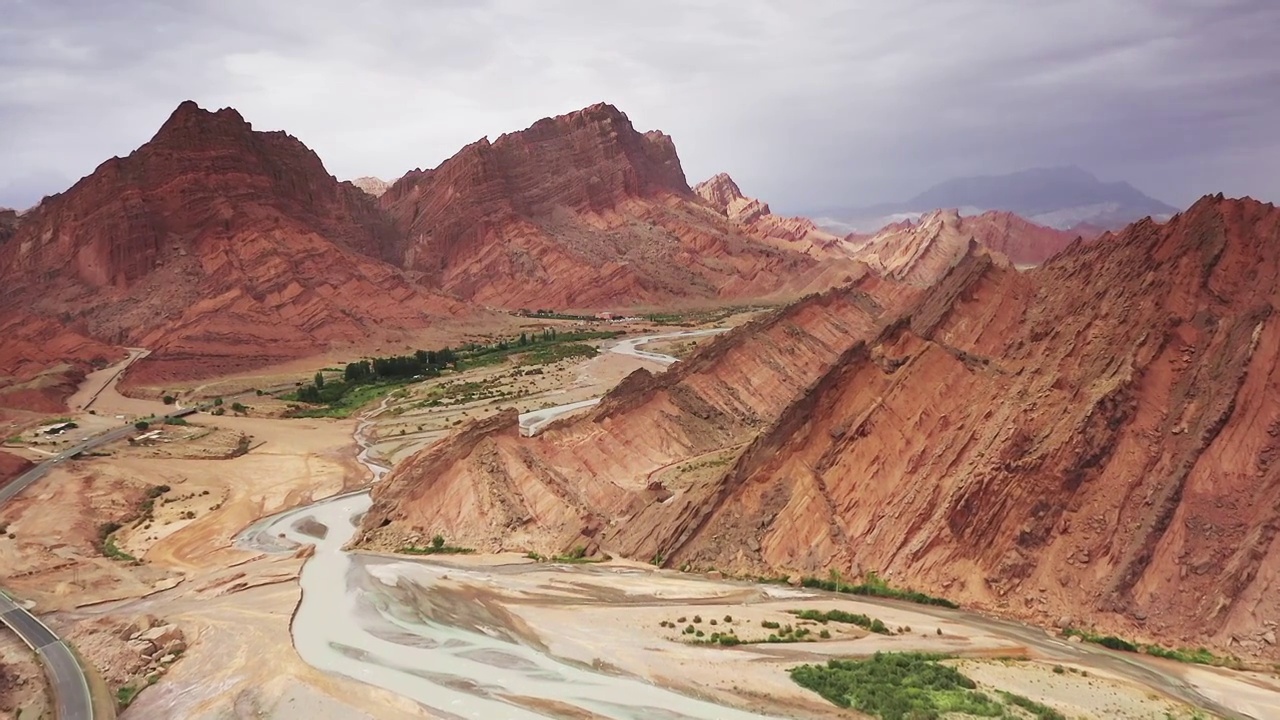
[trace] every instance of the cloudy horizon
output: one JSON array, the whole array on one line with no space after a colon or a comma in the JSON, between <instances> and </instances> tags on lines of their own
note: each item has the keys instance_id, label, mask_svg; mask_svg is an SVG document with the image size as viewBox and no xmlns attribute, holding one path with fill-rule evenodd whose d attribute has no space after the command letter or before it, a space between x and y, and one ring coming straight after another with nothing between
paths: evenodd
<instances>
[{"instance_id":1,"label":"cloudy horizon","mask_svg":"<svg viewBox=\"0 0 1280 720\"><path fill-rule=\"evenodd\" d=\"M640 130L659 129L673 136L690 183L727 171L747 192L789 212L903 200L942 180L1049 166L1079 165L1106 181L1122 180L1180 208L1213 191L1279 201L1280 52L1274 49L1280 5L1262 0L1144 0L1123 4L1085 0L1028 6L1004 0L906 1L887 7L818 1L790 9L772 2L652 2L640 11L555 0L534 5L507 0L412 3L406 1L266 3L229 0L212 9L191 10L169 0L66 1L0 0L0 120L0 206L28 207L45 195L64 190L109 157L127 154L150 138L181 100L191 99L206 108L234 107L259 130L286 130L318 153L331 173L344 180L368 174L392 181L415 167L434 167L469 142L525 128L538 119L606 101L623 110Z\"/></svg>"}]
</instances>

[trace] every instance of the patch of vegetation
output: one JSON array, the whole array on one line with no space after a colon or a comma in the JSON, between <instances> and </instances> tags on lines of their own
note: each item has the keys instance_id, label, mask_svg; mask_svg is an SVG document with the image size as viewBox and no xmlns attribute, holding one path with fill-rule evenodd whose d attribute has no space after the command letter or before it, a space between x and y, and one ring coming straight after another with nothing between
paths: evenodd
<instances>
[{"instance_id":1,"label":"patch of vegetation","mask_svg":"<svg viewBox=\"0 0 1280 720\"><path fill-rule=\"evenodd\" d=\"M579 545L574 547L569 553L555 556L548 560L553 563L576 564L598 563L611 559L607 556L595 558L591 557L587 557L586 550L584 546ZM700 617L694 621L701 622Z\"/></svg>"},{"instance_id":2,"label":"patch of vegetation","mask_svg":"<svg viewBox=\"0 0 1280 720\"><path fill-rule=\"evenodd\" d=\"M893 588L873 571L866 574L861 583L851 584L841 580L839 573L832 571L830 579L822 579L814 577L806 577L801 582L801 586L848 594L879 597L902 600L915 603L955 609L960 607L957 603L946 599L932 596L909 589Z\"/></svg>"},{"instance_id":3,"label":"patch of vegetation","mask_svg":"<svg viewBox=\"0 0 1280 720\"><path fill-rule=\"evenodd\" d=\"M808 610L793 610L789 612L800 619L816 621L825 624L832 622L851 624L864 628L874 633L888 635L892 634L888 627L878 618L871 618L865 615L845 612L840 610L820 611L810 609Z\"/></svg>"},{"instance_id":4,"label":"patch of vegetation","mask_svg":"<svg viewBox=\"0 0 1280 720\"><path fill-rule=\"evenodd\" d=\"M187 426L190 424L184 417L166 417L164 421L164 425L179 426Z\"/></svg>"},{"instance_id":5,"label":"patch of vegetation","mask_svg":"<svg viewBox=\"0 0 1280 720\"><path fill-rule=\"evenodd\" d=\"M579 357L588 359L596 357L600 352L593 346L580 343L565 343L539 347L526 353L520 355L518 364L523 366L549 364L566 359Z\"/></svg>"},{"instance_id":6,"label":"patch of vegetation","mask_svg":"<svg viewBox=\"0 0 1280 720\"><path fill-rule=\"evenodd\" d=\"M145 420L140 420L134 423L134 427L139 431L146 431L150 426L149 422Z\"/></svg>"},{"instance_id":7,"label":"patch of vegetation","mask_svg":"<svg viewBox=\"0 0 1280 720\"><path fill-rule=\"evenodd\" d=\"M791 678L801 686L812 690L839 707L853 709L886 720L936 720L951 713L980 717L1004 717L1007 713L1004 703L976 690L977 684L954 668L940 663L944 656L915 653L878 653L866 660L829 660L826 665L803 665L790 669Z\"/></svg>"},{"instance_id":8,"label":"patch of vegetation","mask_svg":"<svg viewBox=\"0 0 1280 720\"><path fill-rule=\"evenodd\" d=\"M1067 720L1065 715L1050 707L1026 697L1005 691L1000 691L1001 698L1011 704L1024 709L1031 713L1036 720Z\"/></svg>"},{"instance_id":9,"label":"patch of vegetation","mask_svg":"<svg viewBox=\"0 0 1280 720\"><path fill-rule=\"evenodd\" d=\"M1103 635L1075 628L1067 628L1061 633L1066 637L1078 637L1084 641L1122 652L1143 653L1153 656L1191 664L1199 664L1237 669L1243 669L1245 664L1237 658L1217 656L1206 648L1167 648L1152 644L1143 645L1114 635Z\"/></svg>"},{"instance_id":10,"label":"patch of vegetation","mask_svg":"<svg viewBox=\"0 0 1280 720\"><path fill-rule=\"evenodd\" d=\"M158 676L154 674L147 676L141 684L137 686L131 685L126 685L120 688L116 692L116 699L119 710L123 710L130 705L141 691L157 682Z\"/></svg>"},{"instance_id":11,"label":"patch of vegetation","mask_svg":"<svg viewBox=\"0 0 1280 720\"><path fill-rule=\"evenodd\" d=\"M425 547L413 546L407 546L400 549L399 552L406 554L428 555L443 554L472 554L476 550L469 548L465 548L447 545L445 539L442 535L437 534L432 539L430 545Z\"/></svg>"},{"instance_id":12,"label":"patch of vegetation","mask_svg":"<svg viewBox=\"0 0 1280 720\"><path fill-rule=\"evenodd\" d=\"M137 563L139 559L120 549L116 544L114 536L114 530L113 530L100 538L100 550L104 556L113 559L128 562ZM106 527L117 524L113 523L108 523L102 527Z\"/></svg>"}]
</instances>

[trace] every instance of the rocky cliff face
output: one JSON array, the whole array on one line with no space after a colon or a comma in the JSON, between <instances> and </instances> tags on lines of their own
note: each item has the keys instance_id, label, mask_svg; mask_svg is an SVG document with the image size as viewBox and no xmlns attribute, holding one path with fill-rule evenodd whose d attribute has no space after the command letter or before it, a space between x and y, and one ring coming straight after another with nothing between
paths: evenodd
<instances>
[{"instance_id":1,"label":"rocky cliff face","mask_svg":"<svg viewBox=\"0 0 1280 720\"><path fill-rule=\"evenodd\" d=\"M0 407L43 413L57 413L63 409L63 399L74 392L78 384L89 371L122 359L125 355L124 350L93 339L53 318L43 317L19 310L0 316L0 336L6 339L0 346Z\"/></svg>"},{"instance_id":2,"label":"rocky cliff face","mask_svg":"<svg viewBox=\"0 0 1280 720\"><path fill-rule=\"evenodd\" d=\"M136 382L217 374L318 351L330 343L360 341L380 327L418 328L460 306L420 287L384 261L399 252L396 231L369 195L328 175L318 157L296 139L281 132L256 132L231 108L209 113L188 101L179 106L153 139L127 157L110 159L68 191L48 199L23 218L14 236L0 246L0 274L5 288L0 307L7 315L19 308L74 324L85 334L111 343L147 346L154 351L130 376Z\"/></svg>"},{"instance_id":3,"label":"rocky cliff face","mask_svg":"<svg viewBox=\"0 0 1280 720\"><path fill-rule=\"evenodd\" d=\"M390 188L391 183L372 176L366 176L350 180L351 184L370 195L374 197L381 197Z\"/></svg>"},{"instance_id":4,"label":"rocky cliff face","mask_svg":"<svg viewBox=\"0 0 1280 720\"><path fill-rule=\"evenodd\" d=\"M473 143L435 169L413 171L398 181L379 199L405 237L401 262L463 298L500 307L590 308L757 296L808 286L824 271L813 257L758 241L698 200L687 184L671 139L658 132L639 133L618 109L602 104L560 117L543 119L523 131Z\"/></svg>"},{"instance_id":5,"label":"rocky cliff face","mask_svg":"<svg viewBox=\"0 0 1280 720\"><path fill-rule=\"evenodd\" d=\"M1144 220L1105 242L1076 244L1038 269L1020 274L973 247L927 290L867 279L855 290L796 305L763 329L722 339L660 379L633 375L588 417L566 422L535 439L519 439L511 428L481 431L410 460L389 477L365 523L364 542L375 544L437 529L478 546L564 549L587 538L613 553L747 573L866 572L979 607L1050 624L1065 615L1074 623L1168 644L1204 643L1236 653L1276 656L1264 636L1280 609L1280 464L1280 314L1280 212L1270 204L1205 198L1163 226ZM662 476L674 468L723 463L720 470ZM690 436L709 422L724 432Z\"/></svg>"},{"instance_id":6,"label":"rocky cliff face","mask_svg":"<svg viewBox=\"0 0 1280 720\"><path fill-rule=\"evenodd\" d=\"M800 217L785 217L774 215L767 204L757 199L746 197L728 174L720 173L694 187L694 192L701 197L712 207L724 215L732 222L761 240L818 257L846 257L850 248L842 238L822 230L809 219Z\"/></svg>"}]
</instances>

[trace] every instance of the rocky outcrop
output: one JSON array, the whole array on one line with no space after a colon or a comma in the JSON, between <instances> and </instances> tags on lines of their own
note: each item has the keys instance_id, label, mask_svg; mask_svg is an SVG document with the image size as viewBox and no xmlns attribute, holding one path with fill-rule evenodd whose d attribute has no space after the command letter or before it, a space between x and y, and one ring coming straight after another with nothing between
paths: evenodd
<instances>
[{"instance_id":1,"label":"rocky outcrop","mask_svg":"<svg viewBox=\"0 0 1280 720\"><path fill-rule=\"evenodd\" d=\"M349 181L351 184L370 195L374 197L381 197L390 188L391 183L376 177L369 176L365 176Z\"/></svg>"},{"instance_id":2,"label":"rocky outcrop","mask_svg":"<svg viewBox=\"0 0 1280 720\"><path fill-rule=\"evenodd\" d=\"M26 410L42 413L56 413L64 409L63 400L72 394L88 372L122 359L125 354L123 349L95 340L55 319L17 310L0 317L0 336L6 339L0 346L0 407Z\"/></svg>"},{"instance_id":3,"label":"rocky outcrop","mask_svg":"<svg viewBox=\"0 0 1280 720\"><path fill-rule=\"evenodd\" d=\"M567 115L543 119L523 131L473 143L435 169L411 171L379 199L406 238L401 263L465 299L500 307L592 308L763 296L833 285L852 265L829 272L813 257L757 240L702 203L688 186L670 137L657 132L639 133L622 112L602 103Z\"/></svg>"},{"instance_id":4,"label":"rocky outcrop","mask_svg":"<svg viewBox=\"0 0 1280 720\"><path fill-rule=\"evenodd\" d=\"M0 450L0 487L2 487L11 480L25 472L34 465L24 458Z\"/></svg>"},{"instance_id":5,"label":"rocky outcrop","mask_svg":"<svg viewBox=\"0 0 1280 720\"><path fill-rule=\"evenodd\" d=\"M412 459L390 476L365 524L365 541L375 544L401 527L440 528L485 547L529 545L558 551L584 542L639 559L757 574L877 571L888 580L999 613L1051 624L1068 615L1079 625L1172 645L1203 643L1237 655L1275 655L1263 635L1279 612L1280 406L1272 389L1280 385L1280 211L1269 204L1208 196L1164 225L1145 220L1104 242L1074 244L1038 269L1019 273L973 245L928 289L866 279L858 287L874 311L862 314L818 304L856 301L852 290L806 301L775 317L768 326L721 339L663 377L632 376L591 415L562 423L538 439L491 433L476 437L457 458ZM689 468L693 459L725 465L688 483L652 482L667 462ZM827 342L815 342L833 320L845 326Z\"/></svg>"},{"instance_id":6,"label":"rocky outcrop","mask_svg":"<svg viewBox=\"0 0 1280 720\"><path fill-rule=\"evenodd\" d=\"M1008 212L989 212L966 218L956 210L939 210L923 215L916 223L908 220L887 226L875 235L864 240L853 256L866 263L875 271L893 278L921 285L929 285L936 281L968 251L970 241L975 241L985 250L995 252L1001 259L1022 267L1037 265L1068 246L1077 237L1060 231L1036 225Z\"/></svg>"},{"instance_id":7,"label":"rocky outcrop","mask_svg":"<svg viewBox=\"0 0 1280 720\"><path fill-rule=\"evenodd\" d=\"M232 108L210 113L187 101L179 106L153 139L127 157L110 159L66 192L49 198L23 218L15 236L0 246L1 312L6 318L20 309L73 326L85 335L115 345L140 345L154 351L129 374L130 382L150 382L220 374L314 353L334 343L358 342L393 328L421 328L462 306L427 289L384 261L399 252L395 229L367 194L328 175L318 157L298 140L282 132L257 132Z\"/></svg>"},{"instance_id":8,"label":"rocky outcrop","mask_svg":"<svg viewBox=\"0 0 1280 720\"><path fill-rule=\"evenodd\" d=\"M726 173L720 173L694 187L694 191L712 207L749 233L766 242L780 242L780 246L818 257L847 257L849 247L842 238L822 230L809 219L800 217L785 217L774 215L767 204L757 199L744 196L737 184Z\"/></svg>"}]
</instances>

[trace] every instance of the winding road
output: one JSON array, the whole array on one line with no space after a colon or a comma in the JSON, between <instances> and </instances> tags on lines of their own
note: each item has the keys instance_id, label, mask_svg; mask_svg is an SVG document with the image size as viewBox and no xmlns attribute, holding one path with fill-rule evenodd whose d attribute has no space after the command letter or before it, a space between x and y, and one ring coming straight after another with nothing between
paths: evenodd
<instances>
[{"instance_id":1,"label":"winding road","mask_svg":"<svg viewBox=\"0 0 1280 720\"><path fill-rule=\"evenodd\" d=\"M70 646L35 616L0 588L0 621L14 631L39 657L44 665L54 699L55 715L58 720L93 720L95 715L87 678ZM59 464L100 446L126 438L139 431L131 424L127 424L91 437L41 462L0 488L0 507L43 478ZM130 355L121 368L109 378L108 383L115 381L129 364L146 355L146 351L131 350ZM196 413L197 407L176 410L165 417L181 417Z\"/></svg>"}]
</instances>

